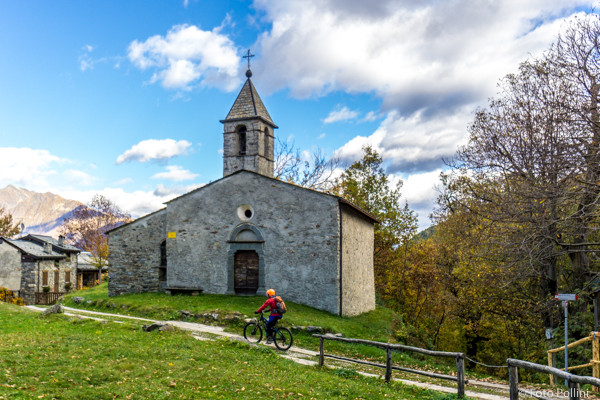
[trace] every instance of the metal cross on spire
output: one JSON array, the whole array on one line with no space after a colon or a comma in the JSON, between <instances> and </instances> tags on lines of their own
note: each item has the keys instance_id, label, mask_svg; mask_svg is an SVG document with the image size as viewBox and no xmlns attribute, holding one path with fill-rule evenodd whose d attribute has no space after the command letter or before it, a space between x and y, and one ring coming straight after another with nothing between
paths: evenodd
<instances>
[{"instance_id":1,"label":"metal cross on spire","mask_svg":"<svg viewBox=\"0 0 600 400\"><path fill-rule=\"evenodd\" d=\"M247 53L248 54L242 57L247 59L248 66L248 70L250 70L250 59L255 56L252 53L251 55L250 49L248 49Z\"/></svg>"}]
</instances>

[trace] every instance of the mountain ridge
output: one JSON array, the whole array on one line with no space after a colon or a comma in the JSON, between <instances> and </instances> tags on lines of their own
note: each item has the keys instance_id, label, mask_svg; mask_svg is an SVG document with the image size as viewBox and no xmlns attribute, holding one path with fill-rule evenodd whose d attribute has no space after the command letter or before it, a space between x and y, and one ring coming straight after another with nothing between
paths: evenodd
<instances>
[{"instance_id":1,"label":"mountain ridge","mask_svg":"<svg viewBox=\"0 0 600 400\"><path fill-rule=\"evenodd\" d=\"M64 198L51 192L40 193L17 187L11 184L0 190L0 207L3 207L6 212L12 215L14 222L25 225L25 233L33 233L49 235L54 237L58 237L58 230L66 218L68 218L77 207L85 206L81 202Z\"/></svg>"}]
</instances>

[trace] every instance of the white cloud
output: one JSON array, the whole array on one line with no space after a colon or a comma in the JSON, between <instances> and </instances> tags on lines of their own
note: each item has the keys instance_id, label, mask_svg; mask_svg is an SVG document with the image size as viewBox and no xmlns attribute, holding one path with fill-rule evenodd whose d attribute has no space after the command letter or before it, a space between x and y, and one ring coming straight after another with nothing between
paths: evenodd
<instances>
[{"instance_id":1,"label":"white cloud","mask_svg":"<svg viewBox=\"0 0 600 400\"><path fill-rule=\"evenodd\" d=\"M66 181L74 185L88 186L93 184L98 179L82 171L71 169L67 169L62 174Z\"/></svg>"},{"instance_id":2,"label":"white cloud","mask_svg":"<svg viewBox=\"0 0 600 400\"><path fill-rule=\"evenodd\" d=\"M165 172L158 173L152 176L152 179L165 179L175 181L191 180L199 176L199 175L186 170L179 166L167 166L167 171Z\"/></svg>"},{"instance_id":3,"label":"white cloud","mask_svg":"<svg viewBox=\"0 0 600 400\"><path fill-rule=\"evenodd\" d=\"M329 114L323 121L326 125L327 124L335 122L351 120L356 118L360 114L356 111L352 110L345 106L339 106L335 108L337 109L332 110Z\"/></svg>"},{"instance_id":4,"label":"white cloud","mask_svg":"<svg viewBox=\"0 0 600 400\"><path fill-rule=\"evenodd\" d=\"M10 184L17 186L25 187L31 190L36 190L45 191L50 189L48 178L58 174L54 167L68 161L55 156L46 150L26 148L0 147L0 180L0 188Z\"/></svg>"},{"instance_id":5,"label":"white cloud","mask_svg":"<svg viewBox=\"0 0 600 400\"><path fill-rule=\"evenodd\" d=\"M125 162L132 161L144 162L152 160L165 161L173 157L180 155L185 154L191 145L191 143L185 140L176 141L172 139L165 139L159 140L153 139L149 139L140 142L117 157L116 164L120 164Z\"/></svg>"},{"instance_id":6,"label":"white cloud","mask_svg":"<svg viewBox=\"0 0 600 400\"><path fill-rule=\"evenodd\" d=\"M454 154L458 146L464 142L467 124L472 115L469 109L465 108L452 115L442 116L436 119L425 119L421 112L409 117L402 117L396 112L389 113L376 131L368 137L358 136L348 142L335 152L335 155L345 161L350 162L360 159L363 147L369 145L379 152L383 159L388 163L390 172L410 173L435 170L443 166L443 158L449 158Z\"/></svg>"},{"instance_id":7,"label":"white cloud","mask_svg":"<svg viewBox=\"0 0 600 400\"><path fill-rule=\"evenodd\" d=\"M395 108L403 112L413 112L420 109L435 110L484 99L493 91L498 78L514 70L519 61L546 48L558 31L562 21L556 19L578 5L591 4L593 0L576 0L567 3L561 0L502 0L491 3L462 0L451 2L382 0L376 5L359 0L290 0L286 1L258 0L254 4L265 12L273 28L261 36L259 42L264 64L257 60L257 69L267 69L271 91L287 87L298 97L318 96L337 90L353 93L375 93L382 98L387 109Z\"/></svg>"},{"instance_id":8,"label":"white cloud","mask_svg":"<svg viewBox=\"0 0 600 400\"><path fill-rule=\"evenodd\" d=\"M404 198L408 203L409 207L418 214L419 228L423 229L431 225L429 217L436 203L439 194L438 189L440 182L439 178L442 171L441 168L433 171L424 173L410 175L405 180L401 192Z\"/></svg>"},{"instance_id":9,"label":"white cloud","mask_svg":"<svg viewBox=\"0 0 600 400\"><path fill-rule=\"evenodd\" d=\"M228 90L233 90L238 87L240 79L238 72L240 60L235 45L227 36L220 33L222 27L218 27L210 31L204 31L195 25L174 25L165 36L155 35L143 41L133 40L128 49L128 57L133 64L143 70L151 68L155 70L151 79L151 83L160 82L164 88L173 89L190 89L193 84L199 82L205 85L218 87Z\"/></svg>"},{"instance_id":10,"label":"white cloud","mask_svg":"<svg viewBox=\"0 0 600 400\"><path fill-rule=\"evenodd\" d=\"M371 111L369 112L368 112L362 120L364 122L371 122L376 120L380 118L380 117L377 112Z\"/></svg>"},{"instance_id":11,"label":"white cloud","mask_svg":"<svg viewBox=\"0 0 600 400\"><path fill-rule=\"evenodd\" d=\"M254 69L269 79L260 85L267 91L288 89L295 98L322 96L338 91L350 94L367 94L382 100L381 111L369 113L358 122L371 121L385 115L378 129L370 135L356 136L335 153L348 161L360 158L362 145L370 144L380 152L390 167L390 172L414 173L435 171L442 167L442 158L452 156L459 144L464 143L472 111L493 96L500 78L517 70L519 63L548 49L568 17L579 7L591 7L594 0L576 0L568 2L560 0L500 0L492 2L474 2L470 0L458 0L453 2L388 0L369 2L361 0L255 0L255 7L264 13L273 26L258 39L261 56ZM323 122L347 120L351 116L339 109L329 115Z\"/></svg>"},{"instance_id":12,"label":"white cloud","mask_svg":"<svg viewBox=\"0 0 600 400\"><path fill-rule=\"evenodd\" d=\"M118 185L118 186L127 184L132 183L135 181L131 178L124 178L122 179L115 182L114 181L114 185Z\"/></svg>"}]
</instances>

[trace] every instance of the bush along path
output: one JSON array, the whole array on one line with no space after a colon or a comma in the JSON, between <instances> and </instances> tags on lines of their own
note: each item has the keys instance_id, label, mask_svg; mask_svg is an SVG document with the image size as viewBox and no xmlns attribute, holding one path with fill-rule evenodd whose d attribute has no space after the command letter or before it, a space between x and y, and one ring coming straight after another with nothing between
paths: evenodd
<instances>
[{"instance_id":1,"label":"bush along path","mask_svg":"<svg viewBox=\"0 0 600 400\"><path fill-rule=\"evenodd\" d=\"M121 323L125 320L136 321L144 324L143 329L149 331L156 329L163 330L171 330L175 328L191 332L193 336L199 340L209 340L220 337L226 337L230 339L246 342L242 335L224 331L222 327L182 321L161 321L150 319L74 308L58 305L51 312L61 312L69 316ZM318 352L293 346L286 352L277 352L280 356L293 361L299 364L312 366L317 365ZM435 384L404 379L393 378L393 380L398 381L404 384L451 394L457 393L455 388ZM508 400L508 395L502 395L476 392L468 389L465 394L469 398L487 400ZM480 386L495 391L508 392L508 386L498 385L490 386L483 382L476 382L469 380L469 385ZM26 307L37 312L47 312L50 309L33 306ZM362 375L380 379L381 375L363 372L356 372ZM262 342L258 345L275 347Z\"/></svg>"}]
</instances>

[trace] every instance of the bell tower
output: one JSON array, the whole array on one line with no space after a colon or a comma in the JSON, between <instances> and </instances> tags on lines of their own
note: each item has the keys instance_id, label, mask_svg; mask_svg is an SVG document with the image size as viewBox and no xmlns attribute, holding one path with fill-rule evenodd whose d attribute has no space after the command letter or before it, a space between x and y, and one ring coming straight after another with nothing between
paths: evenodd
<instances>
[{"instance_id":1,"label":"bell tower","mask_svg":"<svg viewBox=\"0 0 600 400\"><path fill-rule=\"evenodd\" d=\"M229 175L240 170L249 170L273 178L274 168L274 130L278 128L273 122L266 108L260 98L251 80L252 74L250 67L250 60L252 56L249 49L247 55L243 57L248 59L248 69L246 73L247 79L226 118L220 121L224 124L224 143L223 176Z\"/></svg>"}]
</instances>

